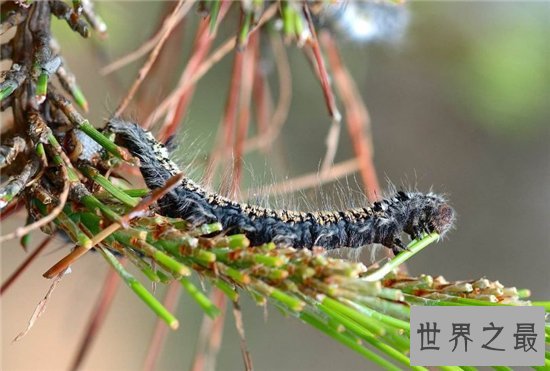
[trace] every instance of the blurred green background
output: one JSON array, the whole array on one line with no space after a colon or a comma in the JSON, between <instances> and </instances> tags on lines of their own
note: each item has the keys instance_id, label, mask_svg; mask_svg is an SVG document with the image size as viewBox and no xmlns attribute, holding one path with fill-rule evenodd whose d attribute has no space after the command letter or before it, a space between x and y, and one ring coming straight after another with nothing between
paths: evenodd
<instances>
[{"instance_id":1,"label":"blurred green background","mask_svg":"<svg viewBox=\"0 0 550 371\"><path fill-rule=\"evenodd\" d=\"M419 254L408 265L412 274L444 275L449 280L486 277L506 285L532 289L534 300L550 299L550 140L550 2L414 2L409 5L411 17L409 30L399 44L363 46L346 41L339 43L345 59L371 113L376 165L380 179L447 193L458 214L456 229L443 241ZM24 340L12 345L11 341L23 327L50 284L40 274L66 253L66 249L42 256L2 299L2 368L8 370L60 370L68 367L99 291L107 266L100 256L92 254L78 262L53 295L46 313ZM53 25L64 55L87 96L92 110L88 116L98 127L113 112L142 62L135 63L115 74L102 78L97 71L111 60L136 48L155 31L164 2L98 2L97 9L111 27L108 40L83 41L58 20ZM317 170L325 150L324 141L330 123L318 83L301 50L292 45L288 49L293 78L293 99L290 114L274 153L246 157L248 173L242 188L266 184ZM356 370L373 368L366 360L295 320L269 307L268 317L243 294L244 327L257 370ZM124 287L120 287L115 303L84 367L90 370L133 370L141 367L156 318ZM224 105L233 58L227 57L201 81L181 130L182 142L177 156L184 158L206 153L213 143ZM177 313L181 321L181 329L169 335L158 369L187 369L191 361L202 316L196 305L184 296ZM158 69L171 79L146 81L139 98L152 108L172 89L187 58L194 33L194 22L188 22L169 45L169 58L163 58ZM243 369L234 320L229 312L218 367L221 371ZM2 278L6 278L25 256L16 245L2 248ZM318 191L305 192L306 202L298 195L289 202L314 208L324 206ZM349 159L354 153L344 130L336 160ZM221 28L218 43L236 29L235 15ZM338 199L339 185L327 185L321 191L328 198ZM143 106L128 109L128 118L143 119ZM266 49L265 69L274 69ZM359 189L352 176L348 181L353 189Z\"/></svg>"}]
</instances>

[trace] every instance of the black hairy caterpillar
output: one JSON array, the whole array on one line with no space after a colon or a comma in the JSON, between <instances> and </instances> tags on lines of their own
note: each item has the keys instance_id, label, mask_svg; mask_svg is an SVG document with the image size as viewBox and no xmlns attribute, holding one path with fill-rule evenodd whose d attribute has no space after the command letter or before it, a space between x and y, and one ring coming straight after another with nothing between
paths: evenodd
<instances>
[{"instance_id":1,"label":"black hairy caterpillar","mask_svg":"<svg viewBox=\"0 0 550 371\"><path fill-rule=\"evenodd\" d=\"M454 211L441 196L432 193L426 194L415 192L397 192L391 197L375 203L368 207L337 211L304 212L284 210L276 210L237 202L206 190L190 179L184 178L181 184L158 201L161 214L171 217L180 217L194 224L220 222L227 234L244 233L255 246L272 241L280 246L291 246L297 248L310 248L320 246L329 249L344 247L358 247L378 243L390 248L395 254L407 248L400 238L403 232L414 238L418 238L423 233L435 232L442 235L452 227L455 217ZM167 149L151 135L136 124L112 118L106 129L116 134L117 142L124 146L141 161L140 169L148 187L152 189L162 187L169 178L180 172L179 168L169 159Z\"/></svg>"}]
</instances>

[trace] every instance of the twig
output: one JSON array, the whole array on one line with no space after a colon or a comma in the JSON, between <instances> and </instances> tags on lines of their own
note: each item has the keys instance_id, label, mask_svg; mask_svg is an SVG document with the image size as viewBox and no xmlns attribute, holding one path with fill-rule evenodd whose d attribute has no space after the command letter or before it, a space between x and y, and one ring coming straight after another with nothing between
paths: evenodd
<instances>
[{"instance_id":1,"label":"twig","mask_svg":"<svg viewBox=\"0 0 550 371\"><path fill-rule=\"evenodd\" d=\"M251 46L243 52L236 52L235 57L231 83L224 116L223 137L224 144L217 153L221 153L223 148L235 148L236 154L233 167L235 172L231 186L231 193L236 193L239 186L241 172L240 168L242 159L243 146L248 127L250 111L250 103L254 74L253 65L255 61L254 54L258 46L258 35L251 35ZM217 303L216 307L221 309L222 314L213 320L204 315L203 321L192 367L192 371L205 370L214 370L216 357L219 350L223 333L223 325L225 320L226 298L222 291L215 288L212 292L211 297L213 302ZM219 157L214 155L211 160L212 170ZM235 137L235 128L237 124L237 132Z\"/></svg>"},{"instance_id":2,"label":"twig","mask_svg":"<svg viewBox=\"0 0 550 371\"><path fill-rule=\"evenodd\" d=\"M341 115L337 107L334 93L330 84L328 72L326 68L320 48L319 43L311 15L307 4L303 4L303 9L306 16L311 34L311 39L308 44L309 44L313 52L324 96L329 114L332 118L332 122L326 140L327 150L321 166L322 171L327 171L333 163L337 150L341 125Z\"/></svg>"},{"instance_id":3,"label":"twig","mask_svg":"<svg viewBox=\"0 0 550 371\"><path fill-rule=\"evenodd\" d=\"M104 67L99 71L101 75L107 75L115 71L140 58L156 46L162 38L165 31L165 25L169 18L166 18L164 25L158 30L156 34L144 43L140 45L137 49L114 61ZM183 12L179 12L174 15L175 27L183 18L187 14ZM173 13L177 10L174 8ZM176 3L176 7L180 6Z\"/></svg>"},{"instance_id":4,"label":"twig","mask_svg":"<svg viewBox=\"0 0 550 371\"><path fill-rule=\"evenodd\" d=\"M56 74L58 78L60 83L64 90L70 93L76 103L86 112L88 112L88 103L81 89L76 83L75 77L72 73L68 68L64 59L60 59L62 60L62 65L57 69Z\"/></svg>"},{"instance_id":5,"label":"twig","mask_svg":"<svg viewBox=\"0 0 550 371\"><path fill-rule=\"evenodd\" d=\"M0 169L1 169L11 164L19 154L25 151L26 147L26 143L24 139L18 136L13 138L7 143L10 145L0 145Z\"/></svg>"},{"instance_id":6,"label":"twig","mask_svg":"<svg viewBox=\"0 0 550 371\"><path fill-rule=\"evenodd\" d=\"M92 27L95 31L99 33L100 37L105 38L107 30L107 26L101 18L101 17L96 14L94 10L92 0L81 0L82 9L82 13L88 22Z\"/></svg>"},{"instance_id":7,"label":"twig","mask_svg":"<svg viewBox=\"0 0 550 371\"><path fill-rule=\"evenodd\" d=\"M70 368L70 370L75 370L79 369L100 329L103 324L112 304L120 282L120 277L114 269L110 269L106 277L99 297L96 301L96 305L89 318L88 324Z\"/></svg>"},{"instance_id":8,"label":"twig","mask_svg":"<svg viewBox=\"0 0 550 371\"><path fill-rule=\"evenodd\" d=\"M13 27L18 25L23 22L26 18L28 14L28 9L23 7L18 7L16 10L8 12L7 17L2 20L0 28L0 36L6 32Z\"/></svg>"},{"instance_id":9,"label":"twig","mask_svg":"<svg viewBox=\"0 0 550 371\"><path fill-rule=\"evenodd\" d=\"M193 17L188 13L173 29L158 57L148 74L148 76L143 82L140 88L131 104L137 111L132 114L141 123L143 119L149 115L158 105L158 100L159 86L172 85L174 78L174 74L178 72L180 63L183 57L182 52L182 48L186 41L186 36L189 32L187 25ZM177 1L163 1L162 6L155 18L151 20L155 25L152 35L158 32L162 27L164 21L172 12ZM118 78L122 77L119 73ZM166 89L162 88L163 92Z\"/></svg>"},{"instance_id":10,"label":"twig","mask_svg":"<svg viewBox=\"0 0 550 371\"><path fill-rule=\"evenodd\" d=\"M171 32L178 23L177 14L180 12L185 15L191 8L194 4L194 1L188 1L178 0L178 4L171 15L166 19L163 25L163 34L149 56L149 57L139 71L133 84L130 88L127 94L119 105L114 114L114 117L119 117L132 99L139 87L151 68L159 54L164 44Z\"/></svg>"},{"instance_id":11,"label":"twig","mask_svg":"<svg viewBox=\"0 0 550 371\"><path fill-rule=\"evenodd\" d=\"M119 229L128 226L130 221L134 218L142 215L144 211L146 211L151 204L155 202L178 185L183 177L182 172L169 179L164 186L153 191L151 195L141 200L139 204L128 213L121 218L119 222L113 223L92 238L91 243L85 246L79 246L55 264L42 275L46 278L51 278L68 267L92 248L100 243L106 238Z\"/></svg>"},{"instance_id":12,"label":"twig","mask_svg":"<svg viewBox=\"0 0 550 371\"><path fill-rule=\"evenodd\" d=\"M184 173L178 173L167 180L164 186L156 189L152 191L150 195L142 199L139 204L121 219L121 224L126 227L127 227L130 220L141 215L144 211L148 210L149 206L161 198L169 192L179 185L184 177Z\"/></svg>"},{"instance_id":13,"label":"twig","mask_svg":"<svg viewBox=\"0 0 550 371\"><path fill-rule=\"evenodd\" d=\"M9 288L34 260L40 253L43 250L47 247L53 238L53 234L45 237L39 245L23 262L15 271L2 285L0 289L0 296L4 294L5 291Z\"/></svg>"},{"instance_id":14,"label":"twig","mask_svg":"<svg viewBox=\"0 0 550 371\"><path fill-rule=\"evenodd\" d=\"M70 187L70 182L68 178L66 166L62 166L60 167L62 174L62 176L64 183L63 189L59 198L59 203L55 208L51 210L48 215L40 219L35 222L24 227L18 227L14 232L1 236L0 237L0 243L8 240L14 238L18 238L53 221L62 211L68 198Z\"/></svg>"},{"instance_id":15,"label":"twig","mask_svg":"<svg viewBox=\"0 0 550 371\"><path fill-rule=\"evenodd\" d=\"M0 112L4 112L7 109L13 106L14 99L14 97L10 95L6 98L0 101ZM7 129L13 127L13 121L14 123L13 117L14 116L10 117L3 118L2 124L5 129Z\"/></svg>"},{"instance_id":16,"label":"twig","mask_svg":"<svg viewBox=\"0 0 550 371\"><path fill-rule=\"evenodd\" d=\"M33 160L32 160L24 166L18 174L11 176L5 184L0 185L0 210L2 210L11 204L17 196L26 188L30 180L34 177L38 170L38 162ZM0 242L3 241L0 236Z\"/></svg>"},{"instance_id":17,"label":"twig","mask_svg":"<svg viewBox=\"0 0 550 371\"><path fill-rule=\"evenodd\" d=\"M88 26L74 11L70 6L62 1L54 0L50 2L51 12L60 19L64 19L71 28L73 30L78 32L82 36L86 38L89 36L89 31Z\"/></svg>"},{"instance_id":18,"label":"twig","mask_svg":"<svg viewBox=\"0 0 550 371\"><path fill-rule=\"evenodd\" d=\"M219 15L216 20L215 26L212 32L210 25L210 19L202 19L198 27L191 56L179 80L181 84L192 76L197 68L204 59L209 51L216 36L217 25L223 20L231 4L228 0L221 4ZM172 135L175 131L186 111L187 106L192 98L195 85L191 85L172 105L166 116L158 137L163 142Z\"/></svg>"},{"instance_id":19,"label":"twig","mask_svg":"<svg viewBox=\"0 0 550 371\"><path fill-rule=\"evenodd\" d=\"M349 135L353 145L355 154L359 164L360 173L364 184L366 193L370 201L375 201L380 197L381 193L375 167L373 161L372 141L370 135L370 117L367 109L363 102L354 82L346 68L342 62L337 45L328 32L322 32L320 39L326 49L332 69L337 88L339 90L345 109L345 116L348 128Z\"/></svg>"},{"instance_id":20,"label":"twig","mask_svg":"<svg viewBox=\"0 0 550 371\"><path fill-rule=\"evenodd\" d=\"M24 66L15 63L11 66L9 71L5 72L4 81L0 82L0 100L4 100L14 92L27 78L27 68Z\"/></svg>"},{"instance_id":21,"label":"twig","mask_svg":"<svg viewBox=\"0 0 550 371\"><path fill-rule=\"evenodd\" d=\"M103 230L91 240L92 242L85 246L78 246L67 255L55 264L42 275L46 278L51 278L55 276L58 272L65 269L75 262L78 259L85 254L95 246L117 230L121 228L120 223L113 223Z\"/></svg>"},{"instance_id":22,"label":"twig","mask_svg":"<svg viewBox=\"0 0 550 371\"><path fill-rule=\"evenodd\" d=\"M233 175L233 182L230 194L235 195L239 187L242 175L242 165L244 149L244 145L248 132L250 116L250 108L252 91L255 69L255 63L256 61L255 54L259 52L259 39L258 34L254 34L249 37L248 47L243 52L242 77L240 89L240 98L238 104L236 133L234 147Z\"/></svg>"},{"instance_id":23,"label":"twig","mask_svg":"<svg viewBox=\"0 0 550 371\"><path fill-rule=\"evenodd\" d=\"M124 160L130 162L131 158L113 142L101 133L86 119L80 114L67 98L57 93L53 89L49 89L48 96L56 107L58 107L75 127L81 130L92 139L116 157ZM63 155L65 153L61 151Z\"/></svg>"},{"instance_id":24,"label":"twig","mask_svg":"<svg viewBox=\"0 0 550 371\"><path fill-rule=\"evenodd\" d=\"M244 363L245 369L247 371L251 371L254 369L251 356L249 351L247 345L244 328L242 313L241 309L237 301L233 301L233 313L235 321L235 326L239 335L241 351Z\"/></svg>"},{"instance_id":25,"label":"twig","mask_svg":"<svg viewBox=\"0 0 550 371\"><path fill-rule=\"evenodd\" d=\"M20 209L24 206L24 201L20 198L14 198L16 199L12 199L12 202L8 204L5 208L1 209L0 216L0 221L2 221Z\"/></svg>"},{"instance_id":26,"label":"twig","mask_svg":"<svg viewBox=\"0 0 550 371\"><path fill-rule=\"evenodd\" d=\"M203 62L197 69L191 78L187 80L181 85L176 88L169 96L162 101L159 105L146 119L142 124L144 128L149 128L158 118L162 117L171 105L174 100L192 86L206 74L210 68L222 59L226 55L234 49L236 42L236 37L232 37L227 40Z\"/></svg>"},{"instance_id":27,"label":"twig","mask_svg":"<svg viewBox=\"0 0 550 371\"><path fill-rule=\"evenodd\" d=\"M196 70L192 77L176 87L169 96L160 103L158 108L152 112L144 122L144 127L150 127L154 121L163 115L175 99L192 86L206 74L212 66L219 62L221 59L235 48L237 41L237 37L235 36L228 39L205 60L201 64ZM277 11L277 4L273 4L264 12L258 23L250 32L250 35L274 16Z\"/></svg>"}]
</instances>

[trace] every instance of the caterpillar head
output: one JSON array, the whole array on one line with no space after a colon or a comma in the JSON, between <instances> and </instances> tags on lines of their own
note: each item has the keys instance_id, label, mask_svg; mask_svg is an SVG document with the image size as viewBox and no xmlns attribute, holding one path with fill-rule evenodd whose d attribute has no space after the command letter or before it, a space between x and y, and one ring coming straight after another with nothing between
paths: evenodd
<instances>
[{"instance_id":1,"label":"caterpillar head","mask_svg":"<svg viewBox=\"0 0 550 371\"><path fill-rule=\"evenodd\" d=\"M403 230L413 238L419 238L422 232L431 233L438 233L441 237L452 228L456 218L454 209L449 205L443 196L432 193L425 194L414 192L398 192L395 197L398 200L407 208L403 212L405 217L405 221Z\"/></svg>"}]
</instances>

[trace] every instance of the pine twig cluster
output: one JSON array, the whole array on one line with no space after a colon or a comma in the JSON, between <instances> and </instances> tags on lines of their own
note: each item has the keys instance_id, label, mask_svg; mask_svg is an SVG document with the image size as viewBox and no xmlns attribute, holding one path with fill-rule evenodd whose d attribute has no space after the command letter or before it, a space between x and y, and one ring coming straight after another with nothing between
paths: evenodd
<instances>
[{"instance_id":1,"label":"pine twig cluster","mask_svg":"<svg viewBox=\"0 0 550 371\"><path fill-rule=\"evenodd\" d=\"M271 304L322 332L384 368L397 370L411 364L408 356L410 336L409 314L411 305L542 305L550 312L549 302L530 303L528 290L517 290L486 279L452 282L429 276L411 277L399 272L399 266L439 237L433 234L411 242L409 249L381 266L366 267L362 264L326 257L321 250L298 250L291 248L277 248L271 243L252 247L244 234L226 235L218 223L192 227L185 220L163 216L155 212L154 203L179 183L181 176L174 177L163 188L153 192L129 186L119 175L136 163L126 150L116 145L108 132L100 132L79 112L88 110L88 103L70 71L50 30L51 17L59 18L82 37L89 37L92 30L103 36L107 28L88 0L75 0L72 7L61 0L44 1L7 1L2 3L2 35L13 31L13 36L1 46L2 58L11 60L11 69L4 71L0 89L1 110L11 112L2 124L0 207L2 221L24 207L28 214L28 224L0 237L2 242L18 237L27 248L29 232L39 228L49 235L22 266L2 286L3 294L57 232L70 239L75 248L43 275L49 278L61 277L70 266L77 268L79 259L92 249L97 250L118 276L169 328L176 329L179 323L171 311L148 290L141 280L161 284L179 283L211 319L220 315L220 309L190 278L195 275L207 281L238 308L239 295L246 292L260 305ZM266 80L255 70L260 50L260 31L280 23L283 40L302 46L319 80L327 109L332 121L323 169L325 175L338 166L332 164L343 117L337 105L337 92L344 105L344 119L353 138L356 157L353 170L359 170L372 199L380 193L372 161L372 151L368 130L368 114L339 55L337 44L330 33L322 32L316 19L325 5L321 2L278 2L244 1L235 5L227 1L198 2L200 19L192 55L175 90L144 121L144 126L150 126L164 118L159 131L161 140L175 133L199 79L226 54L235 49L234 67L218 151L212 155L213 163L220 160L222 151L232 148L237 155L233 165L236 176L229 188L236 192L242 167L241 157L246 151L269 147L280 131L288 110L288 66L285 61L284 47L277 35L267 34L275 51L282 90L277 108L271 113L266 96ZM193 2L178 1L169 12L148 50L149 56L115 114L122 114L146 77L174 28L194 6ZM238 32L209 55L219 25L234 7L240 16ZM254 138L247 137L252 101L256 104L258 135ZM138 279L126 269L127 264L135 265L143 275ZM337 89L332 88L330 74L324 59L326 52ZM78 367L86 351L86 344L78 354L74 368ZM249 369L252 361L243 346L245 363ZM550 344L550 327L546 326L546 343ZM111 72L125 63L121 63L107 68ZM546 361L550 367L550 356L547 352ZM450 370L460 367L441 367Z\"/></svg>"}]
</instances>

